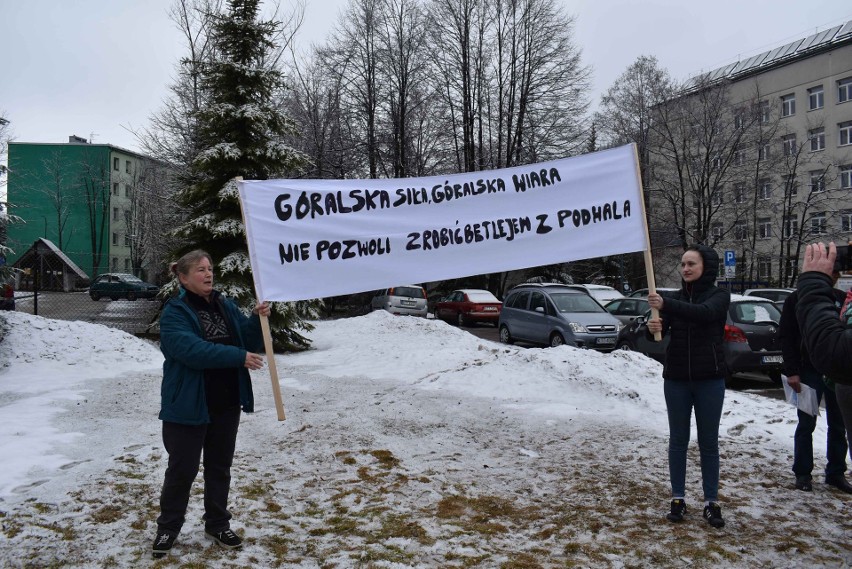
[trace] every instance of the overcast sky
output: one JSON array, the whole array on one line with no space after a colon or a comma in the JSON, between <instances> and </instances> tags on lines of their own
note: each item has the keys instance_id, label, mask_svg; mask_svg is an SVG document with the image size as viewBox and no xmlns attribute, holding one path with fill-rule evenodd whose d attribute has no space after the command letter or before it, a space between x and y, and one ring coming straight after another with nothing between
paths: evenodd
<instances>
[{"instance_id":1,"label":"overcast sky","mask_svg":"<svg viewBox=\"0 0 852 569\"><path fill-rule=\"evenodd\" d=\"M185 53L180 35L166 13L174 0L0 0L0 31L4 56L0 71L0 112L10 121L15 140L27 142L66 142L71 134L137 151L138 143L130 130L146 126L148 117L159 108L173 76L176 63ZM594 69L594 101L640 55L654 55L675 78L683 79L852 19L852 3L848 0L717 0L710 2L679 0L561 0L567 11L576 16L576 43L582 48L584 61ZM348 0L307 0L306 18L296 42L306 48L312 42L322 42ZM291 0L280 0L285 8Z\"/></svg>"}]
</instances>

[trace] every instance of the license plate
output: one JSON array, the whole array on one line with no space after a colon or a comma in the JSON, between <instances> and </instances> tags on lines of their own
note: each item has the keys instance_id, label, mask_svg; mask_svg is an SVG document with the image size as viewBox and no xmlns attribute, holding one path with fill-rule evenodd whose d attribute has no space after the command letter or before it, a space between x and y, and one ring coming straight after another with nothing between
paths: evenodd
<instances>
[{"instance_id":1,"label":"license plate","mask_svg":"<svg viewBox=\"0 0 852 569\"><path fill-rule=\"evenodd\" d=\"M597 338L596 341L597 344L608 345L614 345L617 338L613 337L605 337L603 338Z\"/></svg>"},{"instance_id":2,"label":"license plate","mask_svg":"<svg viewBox=\"0 0 852 569\"><path fill-rule=\"evenodd\" d=\"M482 309L485 311L496 311L497 309L497 307L491 306L487 306Z\"/></svg>"},{"instance_id":3,"label":"license plate","mask_svg":"<svg viewBox=\"0 0 852 569\"><path fill-rule=\"evenodd\" d=\"M407 300L402 300L401 303L402 306L415 306L416 304L416 302L415 301Z\"/></svg>"},{"instance_id":4,"label":"license plate","mask_svg":"<svg viewBox=\"0 0 852 569\"><path fill-rule=\"evenodd\" d=\"M779 363L777 364L783 363L783 356L779 355L775 355L771 356L762 356L762 363L768 364Z\"/></svg>"}]
</instances>

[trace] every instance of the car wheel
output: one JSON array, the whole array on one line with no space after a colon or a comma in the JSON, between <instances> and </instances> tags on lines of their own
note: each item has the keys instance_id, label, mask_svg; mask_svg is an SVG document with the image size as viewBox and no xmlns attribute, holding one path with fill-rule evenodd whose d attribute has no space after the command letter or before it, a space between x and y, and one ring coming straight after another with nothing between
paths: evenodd
<instances>
[{"instance_id":1,"label":"car wheel","mask_svg":"<svg viewBox=\"0 0 852 569\"><path fill-rule=\"evenodd\" d=\"M554 333L550 339L550 347L556 347L561 346L565 344L565 341L563 337L560 333Z\"/></svg>"},{"instance_id":2,"label":"car wheel","mask_svg":"<svg viewBox=\"0 0 852 569\"><path fill-rule=\"evenodd\" d=\"M98 293L96 292L92 292L91 291L90 296L93 301L99 301L101 297L102 296Z\"/></svg>"},{"instance_id":3,"label":"car wheel","mask_svg":"<svg viewBox=\"0 0 852 569\"><path fill-rule=\"evenodd\" d=\"M514 343L514 339L513 339L507 326L505 324L499 328L499 337L501 342L505 344L509 344L510 345Z\"/></svg>"},{"instance_id":4,"label":"car wheel","mask_svg":"<svg viewBox=\"0 0 852 569\"><path fill-rule=\"evenodd\" d=\"M628 341L622 340L617 344L616 348L617 350L630 351L635 351L633 347Z\"/></svg>"},{"instance_id":5,"label":"car wheel","mask_svg":"<svg viewBox=\"0 0 852 569\"><path fill-rule=\"evenodd\" d=\"M110 296L111 300L116 301L120 298L117 296Z\"/></svg>"},{"instance_id":6,"label":"car wheel","mask_svg":"<svg viewBox=\"0 0 852 569\"><path fill-rule=\"evenodd\" d=\"M128 292L127 296L127 300L130 301L135 301L137 298L136 294L133 292Z\"/></svg>"},{"instance_id":7,"label":"car wheel","mask_svg":"<svg viewBox=\"0 0 852 569\"><path fill-rule=\"evenodd\" d=\"M457 318L457 324L460 328L461 327L466 325L466 320L463 314L464 313L459 312Z\"/></svg>"}]
</instances>

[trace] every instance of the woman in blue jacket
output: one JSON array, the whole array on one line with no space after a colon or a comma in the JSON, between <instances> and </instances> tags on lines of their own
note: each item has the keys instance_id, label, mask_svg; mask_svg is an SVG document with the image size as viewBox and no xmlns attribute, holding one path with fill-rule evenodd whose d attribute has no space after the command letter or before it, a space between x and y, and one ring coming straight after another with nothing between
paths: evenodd
<instances>
[{"instance_id":1,"label":"woman in blue jacket","mask_svg":"<svg viewBox=\"0 0 852 569\"><path fill-rule=\"evenodd\" d=\"M249 370L261 369L263 357L253 351L263 346L259 315L268 316L270 309L267 303L259 303L251 317L245 316L234 303L213 289L213 268L210 254L197 249L182 257L171 266L180 283L179 295L165 304L160 321L161 349L165 357L159 418L163 421L163 442L169 458L160 500L160 515L157 520L158 529L153 546L153 556L158 559L168 554L184 522L192 484L197 474L202 455L204 462L204 516L206 537L224 547L234 549L241 547L243 541L230 528L231 515L227 509L230 475L241 411L253 412L253 398Z\"/></svg>"},{"instance_id":2,"label":"woman in blue jacket","mask_svg":"<svg viewBox=\"0 0 852 569\"><path fill-rule=\"evenodd\" d=\"M704 503L703 516L711 526L719 528L725 526L717 500L720 466L718 436L725 391L725 366L722 348L730 296L729 292L716 286L719 264L718 254L713 249L703 245L694 245L685 250L681 260L682 289L664 295L650 294L648 298L649 306L660 310L660 318L648 320L648 329L650 333L661 332L670 336L663 372L665 397L670 431L668 455L672 494L671 507L668 519L674 522L681 521L686 512L685 489L687 454L693 408L695 414L701 463Z\"/></svg>"}]
</instances>

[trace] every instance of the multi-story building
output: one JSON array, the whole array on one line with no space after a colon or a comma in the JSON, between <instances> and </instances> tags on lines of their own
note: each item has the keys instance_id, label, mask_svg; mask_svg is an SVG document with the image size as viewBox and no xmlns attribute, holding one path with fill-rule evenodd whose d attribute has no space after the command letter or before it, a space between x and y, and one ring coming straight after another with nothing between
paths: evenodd
<instances>
[{"instance_id":1,"label":"multi-story building","mask_svg":"<svg viewBox=\"0 0 852 569\"><path fill-rule=\"evenodd\" d=\"M127 272L146 277L151 261L145 241L144 219L146 212L145 201L139 198L162 169L160 164L142 155L107 144L92 144L77 136L70 136L68 143L9 143L7 198L11 211L25 221L8 226L8 246L16 252L7 262L13 263L39 238L48 239L92 279L103 272Z\"/></svg>"},{"instance_id":2,"label":"multi-story building","mask_svg":"<svg viewBox=\"0 0 852 569\"><path fill-rule=\"evenodd\" d=\"M688 156L705 167L701 185L695 182L701 165L690 171L689 165L677 173L691 176L695 192L691 204L698 214L681 216L689 224L707 223L696 234L720 251L736 252L736 281L790 286L797 275L804 244L817 240L844 243L852 239L852 25L850 21L704 74L695 80L696 88L681 97L695 98L708 89L724 89L726 119L691 127L703 130L704 161ZM651 229L664 237L655 244L655 266L660 286L679 284L677 262L680 252L663 217L651 216ZM672 209L674 202L654 204L654 191L650 208L659 212ZM656 173L666 175L665 166Z\"/></svg>"}]
</instances>

